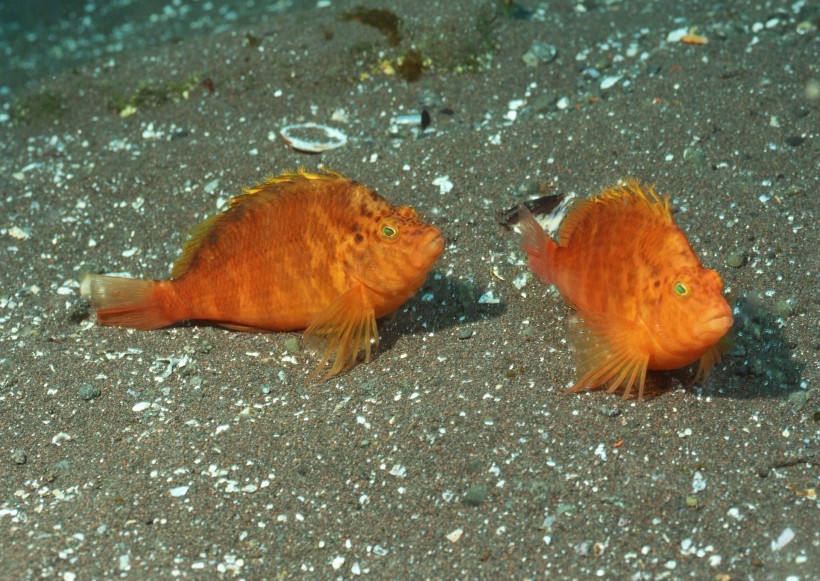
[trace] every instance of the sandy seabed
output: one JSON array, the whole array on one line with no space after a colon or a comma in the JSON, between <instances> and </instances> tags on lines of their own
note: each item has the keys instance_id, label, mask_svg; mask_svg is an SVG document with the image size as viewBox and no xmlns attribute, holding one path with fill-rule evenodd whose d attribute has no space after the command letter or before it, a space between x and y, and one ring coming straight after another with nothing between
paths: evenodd
<instances>
[{"instance_id":1,"label":"sandy seabed","mask_svg":"<svg viewBox=\"0 0 820 581\"><path fill-rule=\"evenodd\" d=\"M61 14L32 2L3 16L0 139L0 569L17 578L312 578L811 579L818 566L818 386L819 158L818 9L809 2L547 2L401 2L377 3L401 20L396 33L366 24L356 2L241 4L198 3L68 4ZM303 382L317 359L298 348L298 334L246 334L192 324L146 333L97 326L78 290L83 272L128 273L136 277L166 278L189 227L217 211L243 188L284 170L324 165L354 177L396 203L409 204L443 230L448 244L424 287L393 317L380 321L381 346L373 361L322 384ZM686 372L663 377L667 389L643 404L604 393L560 394L576 376L565 326L570 313L558 294L529 275L516 235L498 223L504 210L543 192L588 196L629 175L647 181L671 196L677 220L705 265L721 272L736 315L736 344L702 386L689 386ZM349 136L345 146L318 154L294 152L278 135L283 126L306 122L331 125ZM395 122L424 110L431 116L428 128Z\"/></svg>"}]
</instances>

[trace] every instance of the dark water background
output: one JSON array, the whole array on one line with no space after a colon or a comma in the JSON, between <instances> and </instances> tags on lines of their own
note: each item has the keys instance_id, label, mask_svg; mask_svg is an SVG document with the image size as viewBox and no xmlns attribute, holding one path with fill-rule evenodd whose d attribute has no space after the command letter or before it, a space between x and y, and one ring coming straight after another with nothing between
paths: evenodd
<instances>
[{"instance_id":1,"label":"dark water background","mask_svg":"<svg viewBox=\"0 0 820 581\"><path fill-rule=\"evenodd\" d=\"M117 0L97 2L85 0L17 0L0 3L0 95L7 95L22 89L32 89L42 78L55 75L65 70L108 58L114 59L123 53L148 49L164 44L179 42L189 37L217 33L255 22L263 24L287 11L317 8L317 0L276 0L260 1L250 0L230 2L163 0Z\"/></svg>"}]
</instances>

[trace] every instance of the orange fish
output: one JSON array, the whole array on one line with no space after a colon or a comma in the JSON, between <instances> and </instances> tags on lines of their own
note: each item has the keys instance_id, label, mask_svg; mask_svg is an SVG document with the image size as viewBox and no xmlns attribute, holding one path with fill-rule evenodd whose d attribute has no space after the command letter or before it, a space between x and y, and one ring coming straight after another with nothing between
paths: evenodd
<instances>
[{"instance_id":1,"label":"orange fish","mask_svg":"<svg viewBox=\"0 0 820 581\"><path fill-rule=\"evenodd\" d=\"M646 371L677 369L700 359L696 379L705 379L723 350L719 343L733 324L731 309L722 294L723 284L719 273L702 266L684 234L674 222L666 195L660 196L651 187L644 189L638 181L631 180L621 185L607 189L596 197L578 202L571 208L560 229L560 242L556 243L548 236L526 208L521 208L522 249L529 255L529 266L543 282L555 285L565 299L576 311L570 326L570 338L575 348L579 379L568 391L573 392L605 385L610 394L625 385L623 397L627 398L633 386L637 383L639 400L643 400Z\"/></svg>"},{"instance_id":2,"label":"orange fish","mask_svg":"<svg viewBox=\"0 0 820 581\"><path fill-rule=\"evenodd\" d=\"M142 280L87 274L81 281L81 294L92 303L99 323L146 330L164 327L183 320L209 321L236 330L290 331L304 329L308 346L322 352L322 361L313 378L330 358L334 360L326 378L351 367L361 349L369 362L372 341L378 346L376 319L395 311L420 288L445 245L439 229L421 221L414 209L407 206L394 207L378 193L335 172L312 173L302 170L271 178L231 201L228 209L193 228L169 280Z\"/></svg>"}]
</instances>

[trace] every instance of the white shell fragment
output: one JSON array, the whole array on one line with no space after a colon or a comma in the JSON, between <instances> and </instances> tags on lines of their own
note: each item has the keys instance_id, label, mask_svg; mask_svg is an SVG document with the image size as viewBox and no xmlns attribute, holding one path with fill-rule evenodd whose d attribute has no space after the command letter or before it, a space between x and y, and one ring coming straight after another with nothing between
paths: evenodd
<instances>
[{"instance_id":1,"label":"white shell fragment","mask_svg":"<svg viewBox=\"0 0 820 581\"><path fill-rule=\"evenodd\" d=\"M170 496L177 498L182 497L186 495L189 489L189 486L180 486L170 489Z\"/></svg>"},{"instance_id":2,"label":"white shell fragment","mask_svg":"<svg viewBox=\"0 0 820 581\"><path fill-rule=\"evenodd\" d=\"M348 139L346 134L339 130L329 126L309 122L302 124L296 124L283 127L280 131L281 138L290 145L293 149L304 152L317 153L338 148L346 144Z\"/></svg>"}]
</instances>

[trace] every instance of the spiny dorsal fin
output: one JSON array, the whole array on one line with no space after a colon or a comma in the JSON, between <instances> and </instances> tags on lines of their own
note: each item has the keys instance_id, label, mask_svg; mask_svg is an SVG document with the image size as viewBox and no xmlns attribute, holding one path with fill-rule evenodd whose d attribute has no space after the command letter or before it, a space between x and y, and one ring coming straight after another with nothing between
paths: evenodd
<instances>
[{"instance_id":1,"label":"spiny dorsal fin","mask_svg":"<svg viewBox=\"0 0 820 581\"><path fill-rule=\"evenodd\" d=\"M226 217L228 211L252 199L253 195L263 191L271 191L277 189L285 193L288 184L296 184L316 180L332 181L337 180L350 180L341 174L322 167L321 173L308 172L302 167L295 171L287 171L277 176L270 177L260 184L243 190L243 194L231 199L224 211L206 219L189 230L189 236L182 249L182 255L174 264L171 277L175 279L185 274L190 268L200 246L211 234Z\"/></svg>"},{"instance_id":2,"label":"spiny dorsal fin","mask_svg":"<svg viewBox=\"0 0 820 581\"><path fill-rule=\"evenodd\" d=\"M595 197L573 201L569 211L561 226L560 235L560 246L566 246L577 226L600 204L613 204L621 206L630 205L644 210L648 210L666 222L673 223L668 195L658 195L652 185L643 186L639 181L631 178L617 185L609 187Z\"/></svg>"},{"instance_id":3,"label":"spiny dorsal fin","mask_svg":"<svg viewBox=\"0 0 820 581\"><path fill-rule=\"evenodd\" d=\"M339 180L349 180L345 176L322 166L321 173L310 172L301 167L296 171L287 171L275 176L268 177L265 181L260 184L244 190L244 195L233 199L231 203L247 195L257 193L264 190L269 186L284 183L295 183L314 180L324 180L328 181Z\"/></svg>"}]
</instances>

